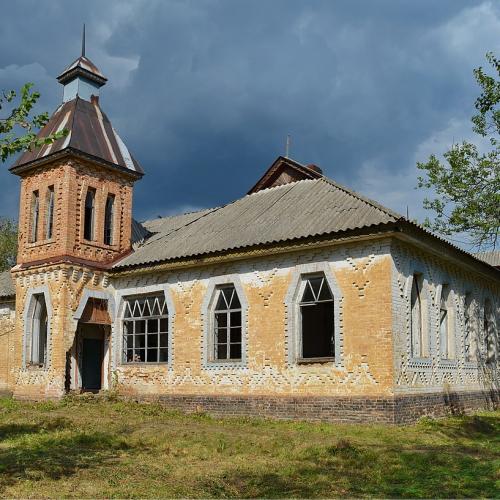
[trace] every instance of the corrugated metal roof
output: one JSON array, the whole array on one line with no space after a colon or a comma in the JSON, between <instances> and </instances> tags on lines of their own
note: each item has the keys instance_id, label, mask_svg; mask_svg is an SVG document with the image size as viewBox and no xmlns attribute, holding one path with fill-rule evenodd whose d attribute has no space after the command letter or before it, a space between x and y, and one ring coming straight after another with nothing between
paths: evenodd
<instances>
[{"instance_id":1,"label":"corrugated metal roof","mask_svg":"<svg viewBox=\"0 0 500 500\"><path fill-rule=\"evenodd\" d=\"M321 235L392 222L401 219L400 215L325 178L313 180L304 180L259 191L248 195L225 206L177 216L157 219L142 224L154 234L132 253L113 267L117 268L146 264L263 244Z\"/></svg>"},{"instance_id":2,"label":"corrugated metal roof","mask_svg":"<svg viewBox=\"0 0 500 500\"><path fill-rule=\"evenodd\" d=\"M140 165L133 157L121 139L113 128L109 120L100 108L96 98L91 103L76 96L76 98L61 105L54 113L44 128L39 132L38 137L45 137L51 134L64 129L68 130L69 134L53 143L25 152L14 164L10 169L15 173L18 168L69 148L79 151L90 156L95 157L139 175L144 173Z\"/></svg>"},{"instance_id":3,"label":"corrugated metal roof","mask_svg":"<svg viewBox=\"0 0 500 500\"><path fill-rule=\"evenodd\" d=\"M131 227L131 243L134 248L141 243L150 236L153 234L145 228L141 223L132 218Z\"/></svg>"},{"instance_id":4,"label":"corrugated metal roof","mask_svg":"<svg viewBox=\"0 0 500 500\"><path fill-rule=\"evenodd\" d=\"M476 253L473 255L477 258L487 263L492 266L496 267L500 267L500 251L498 250L496 251L488 251Z\"/></svg>"},{"instance_id":5,"label":"corrugated metal roof","mask_svg":"<svg viewBox=\"0 0 500 500\"><path fill-rule=\"evenodd\" d=\"M15 296L15 288L10 271L0 272L0 297L11 297Z\"/></svg>"}]
</instances>

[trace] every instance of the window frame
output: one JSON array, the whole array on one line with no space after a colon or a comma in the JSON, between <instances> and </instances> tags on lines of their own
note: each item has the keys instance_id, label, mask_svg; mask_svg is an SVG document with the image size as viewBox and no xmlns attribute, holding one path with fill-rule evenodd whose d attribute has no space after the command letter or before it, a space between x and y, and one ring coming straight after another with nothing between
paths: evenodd
<instances>
[{"instance_id":1,"label":"window frame","mask_svg":"<svg viewBox=\"0 0 500 500\"><path fill-rule=\"evenodd\" d=\"M121 342L120 343L121 348L119 355L120 364L125 366L134 365L140 366L147 365L168 365L171 361L171 325L170 304L163 290L158 290L142 293L127 294L122 296L122 311L119 319L120 323ZM166 314L135 317L126 317L127 301L151 298L156 298L161 296L163 298ZM135 339L136 335L135 330L137 321L144 321L145 329L142 334L145 338L145 344L144 348L145 361L136 360L128 361L126 351L129 350L126 343L125 336L128 335L125 330L125 322L133 322L133 344L132 351L135 356ZM148 321L157 319L158 325L158 329L156 333L157 337L157 361L147 361L147 353ZM166 335L166 346L160 346L160 337L162 333ZM160 349L166 349L166 360L160 360ZM160 330L161 319L166 321L166 332Z\"/></svg>"},{"instance_id":2,"label":"window frame","mask_svg":"<svg viewBox=\"0 0 500 500\"><path fill-rule=\"evenodd\" d=\"M407 297L409 308L409 351L411 362L425 366L432 363L431 350L431 334L429 305L430 301L428 294L428 283L423 272L416 270L410 275L409 287ZM413 296L414 284L416 284L419 294L420 324L419 343L418 341L419 351L415 353L415 345L413 329Z\"/></svg>"},{"instance_id":3,"label":"window frame","mask_svg":"<svg viewBox=\"0 0 500 500\"><path fill-rule=\"evenodd\" d=\"M302 276L301 283L297 294L299 318L298 325L298 336L297 355L296 360L297 364L303 364L326 363L335 361L335 352L336 348L335 343L335 297L328 283L328 281L324 273L314 273ZM303 348L303 332L302 309L304 307L308 307L320 303L331 303L333 308L332 340L333 344L333 352L331 356L326 356L304 357ZM324 301L304 302L303 300L307 284L314 278L323 278L322 287L326 284L328 286L331 297L332 298Z\"/></svg>"},{"instance_id":4,"label":"window frame","mask_svg":"<svg viewBox=\"0 0 500 500\"><path fill-rule=\"evenodd\" d=\"M239 363L242 359L242 308L237 291L233 284L220 285L216 288L212 321L212 348L210 354L210 360L214 362L227 363ZM218 328L225 328L226 332L226 342L218 342ZM231 325L231 318L234 313L240 313L240 324L233 327ZM231 358L232 345L240 345L240 357ZM232 328L239 329L240 342L232 342ZM217 315L224 315L226 318L226 327L218 327L218 322ZM218 357L218 348L225 344L226 351L226 358ZM224 301L228 307L223 309L218 309L217 305L221 296L224 296ZM223 290L227 290L232 288L232 293L229 305L227 303L227 297L223 294ZM236 308L230 307L233 305L234 295L236 295L240 306Z\"/></svg>"},{"instance_id":5,"label":"window frame","mask_svg":"<svg viewBox=\"0 0 500 500\"><path fill-rule=\"evenodd\" d=\"M49 240L53 239L55 201L55 185L51 185L47 187L46 198L46 207L45 230L45 239Z\"/></svg>"},{"instance_id":6,"label":"window frame","mask_svg":"<svg viewBox=\"0 0 500 500\"><path fill-rule=\"evenodd\" d=\"M463 348L464 360L466 364L475 364L477 360L477 313L475 301L472 292L468 291L464 294L463 307L464 305L463 314Z\"/></svg>"},{"instance_id":7,"label":"window frame","mask_svg":"<svg viewBox=\"0 0 500 500\"><path fill-rule=\"evenodd\" d=\"M112 193L108 193L106 197L104 215L103 239L103 243L110 246L114 245L115 211L116 196ZM108 207L111 200L110 209Z\"/></svg>"},{"instance_id":8,"label":"window frame","mask_svg":"<svg viewBox=\"0 0 500 500\"><path fill-rule=\"evenodd\" d=\"M96 202L97 190L93 187L88 187L86 191L85 197L83 205L83 222L82 233L84 241L92 242L96 241L95 227L96 213ZM90 239L88 236L87 231L87 209L91 209L89 224ZM90 195L92 195L92 206L90 207L86 206Z\"/></svg>"},{"instance_id":9,"label":"window frame","mask_svg":"<svg viewBox=\"0 0 500 500\"><path fill-rule=\"evenodd\" d=\"M29 243L36 243L38 240L39 220L40 216L40 193L39 189L37 189L32 191L31 196L30 208L29 233Z\"/></svg>"},{"instance_id":10,"label":"window frame","mask_svg":"<svg viewBox=\"0 0 500 500\"><path fill-rule=\"evenodd\" d=\"M248 344L247 340L248 328L247 322L248 308L248 304L245 292L238 274L229 275L210 278L201 309L203 330L202 357L202 365L205 370L220 370L245 369L247 366L247 354ZM219 289L230 285L234 286L236 292L241 306L241 360L231 359L224 360L214 359L214 342L215 308L217 304L217 293Z\"/></svg>"},{"instance_id":11,"label":"window frame","mask_svg":"<svg viewBox=\"0 0 500 500\"><path fill-rule=\"evenodd\" d=\"M442 362L456 362L456 342L455 321L454 292L448 283L445 283L440 286L440 291L438 305L438 331L437 331L439 342L439 360ZM441 320L442 322L442 311L446 311L446 348L444 351L442 343L444 334L443 335Z\"/></svg>"},{"instance_id":12,"label":"window frame","mask_svg":"<svg viewBox=\"0 0 500 500\"><path fill-rule=\"evenodd\" d=\"M498 356L497 348L495 340L495 322L493 302L490 297L486 297L483 301L482 316L481 325L482 323L482 334L484 341L484 359L486 364L489 365L495 364ZM491 354L490 351L490 345L491 347Z\"/></svg>"},{"instance_id":13,"label":"window frame","mask_svg":"<svg viewBox=\"0 0 500 500\"><path fill-rule=\"evenodd\" d=\"M314 358L313 364L322 365L327 369L332 366L343 368L343 332L342 307L344 296L333 272L332 265L326 261L295 265L292 274L292 278L285 299L285 336L286 360L289 368L299 367L312 363L306 359L304 363L299 362L301 330L300 303L306 279L312 277L320 275L324 276L333 296L334 312L334 357L325 359Z\"/></svg>"},{"instance_id":14,"label":"window frame","mask_svg":"<svg viewBox=\"0 0 500 500\"><path fill-rule=\"evenodd\" d=\"M53 313L49 290L47 285L43 285L38 287L34 287L29 290L26 296L24 304L23 323L24 323L22 361L25 369L36 370L48 370L51 364L51 331L52 317ZM31 362L32 331L33 327L32 320L34 312L36 296L44 295L47 318L46 345L46 355L43 365L33 364Z\"/></svg>"}]
</instances>

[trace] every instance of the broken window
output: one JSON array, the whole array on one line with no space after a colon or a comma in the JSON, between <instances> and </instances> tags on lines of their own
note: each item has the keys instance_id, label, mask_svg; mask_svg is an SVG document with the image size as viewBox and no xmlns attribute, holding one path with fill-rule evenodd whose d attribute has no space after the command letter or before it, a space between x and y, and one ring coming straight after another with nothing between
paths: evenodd
<instances>
[{"instance_id":1,"label":"broken window","mask_svg":"<svg viewBox=\"0 0 500 500\"><path fill-rule=\"evenodd\" d=\"M421 274L415 274L412 281L411 298L411 316L410 323L411 349L412 357L424 357L424 332L422 304L422 297L421 293L423 280Z\"/></svg>"},{"instance_id":2,"label":"broken window","mask_svg":"<svg viewBox=\"0 0 500 500\"><path fill-rule=\"evenodd\" d=\"M449 359L453 358L453 343L451 323L452 319L451 308L451 299L449 287L448 285L442 285L440 304L440 312L439 316L440 322L440 355L441 359Z\"/></svg>"},{"instance_id":3,"label":"broken window","mask_svg":"<svg viewBox=\"0 0 500 500\"><path fill-rule=\"evenodd\" d=\"M31 210L30 233L30 242L34 243L37 241L38 235L39 210L39 191L35 190L32 194Z\"/></svg>"},{"instance_id":4,"label":"broken window","mask_svg":"<svg viewBox=\"0 0 500 500\"><path fill-rule=\"evenodd\" d=\"M220 288L216 291L214 317L214 327L213 356L215 360L241 360L242 356L242 310L239 298L235 288L232 284Z\"/></svg>"},{"instance_id":5,"label":"broken window","mask_svg":"<svg viewBox=\"0 0 500 500\"><path fill-rule=\"evenodd\" d=\"M38 294L33 296L33 303L31 319L31 340L29 362L30 364L40 366L45 366L47 355L47 339L48 319L45 298L44 294Z\"/></svg>"},{"instance_id":6,"label":"broken window","mask_svg":"<svg viewBox=\"0 0 500 500\"><path fill-rule=\"evenodd\" d=\"M333 296L326 280L324 276L306 278L300 305L301 323L301 340L302 348L301 357L305 359L320 358L329 358L334 357L334 305Z\"/></svg>"},{"instance_id":7,"label":"broken window","mask_svg":"<svg viewBox=\"0 0 500 500\"><path fill-rule=\"evenodd\" d=\"M167 362L168 358L168 310L164 295L160 294L135 297L125 299L125 309L123 323L123 360L127 363Z\"/></svg>"},{"instance_id":8,"label":"broken window","mask_svg":"<svg viewBox=\"0 0 500 500\"><path fill-rule=\"evenodd\" d=\"M84 239L90 241L94 241L94 234L95 202L95 190L90 188L89 188L87 192L85 200L84 215Z\"/></svg>"},{"instance_id":9,"label":"broken window","mask_svg":"<svg viewBox=\"0 0 500 500\"><path fill-rule=\"evenodd\" d=\"M53 228L54 206L54 186L49 186L47 191L46 206L46 239L51 239L53 235Z\"/></svg>"},{"instance_id":10,"label":"broken window","mask_svg":"<svg viewBox=\"0 0 500 500\"><path fill-rule=\"evenodd\" d=\"M115 195L109 194L106 200L105 210L104 231L104 243L108 245L113 245L113 227L114 211L114 207Z\"/></svg>"}]
</instances>

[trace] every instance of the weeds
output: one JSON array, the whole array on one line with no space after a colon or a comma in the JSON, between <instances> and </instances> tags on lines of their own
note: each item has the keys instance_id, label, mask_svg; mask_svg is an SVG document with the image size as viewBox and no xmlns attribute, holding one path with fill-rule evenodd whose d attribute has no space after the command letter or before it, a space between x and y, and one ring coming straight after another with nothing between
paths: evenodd
<instances>
[{"instance_id":1,"label":"weeds","mask_svg":"<svg viewBox=\"0 0 500 500\"><path fill-rule=\"evenodd\" d=\"M500 413L482 413L472 417L456 416L441 420L424 419L414 426L399 427L378 425L341 425L240 418L216 419L201 413L187 415L168 410L156 403L143 404L120 400L111 393L103 397L72 395L59 402L29 403L0 398L0 492L3 497L270 497L337 497L341 496L370 497L499 497Z\"/></svg>"}]
</instances>

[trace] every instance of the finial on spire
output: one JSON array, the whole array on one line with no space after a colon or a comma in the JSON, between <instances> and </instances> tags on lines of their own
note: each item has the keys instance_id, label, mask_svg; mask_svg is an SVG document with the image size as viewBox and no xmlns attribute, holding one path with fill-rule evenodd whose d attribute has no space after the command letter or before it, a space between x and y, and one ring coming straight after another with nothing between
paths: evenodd
<instances>
[{"instance_id":1,"label":"finial on spire","mask_svg":"<svg viewBox=\"0 0 500 500\"><path fill-rule=\"evenodd\" d=\"M290 150L290 146L291 138L290 134L288 134L286 140L285 154L285 158L288 158L289 156Z\"/></svg>"},{"instance_id":2,"label":"finial on spire","mask_svg":"<svg viewBox=\"0 0 500 500\"><path fill-rule=\"evenodd\" d=\"M82 41L82 45L81 56L84 57L85 57L85 23L83 24Z\"/></svg>"}]
</instances>

